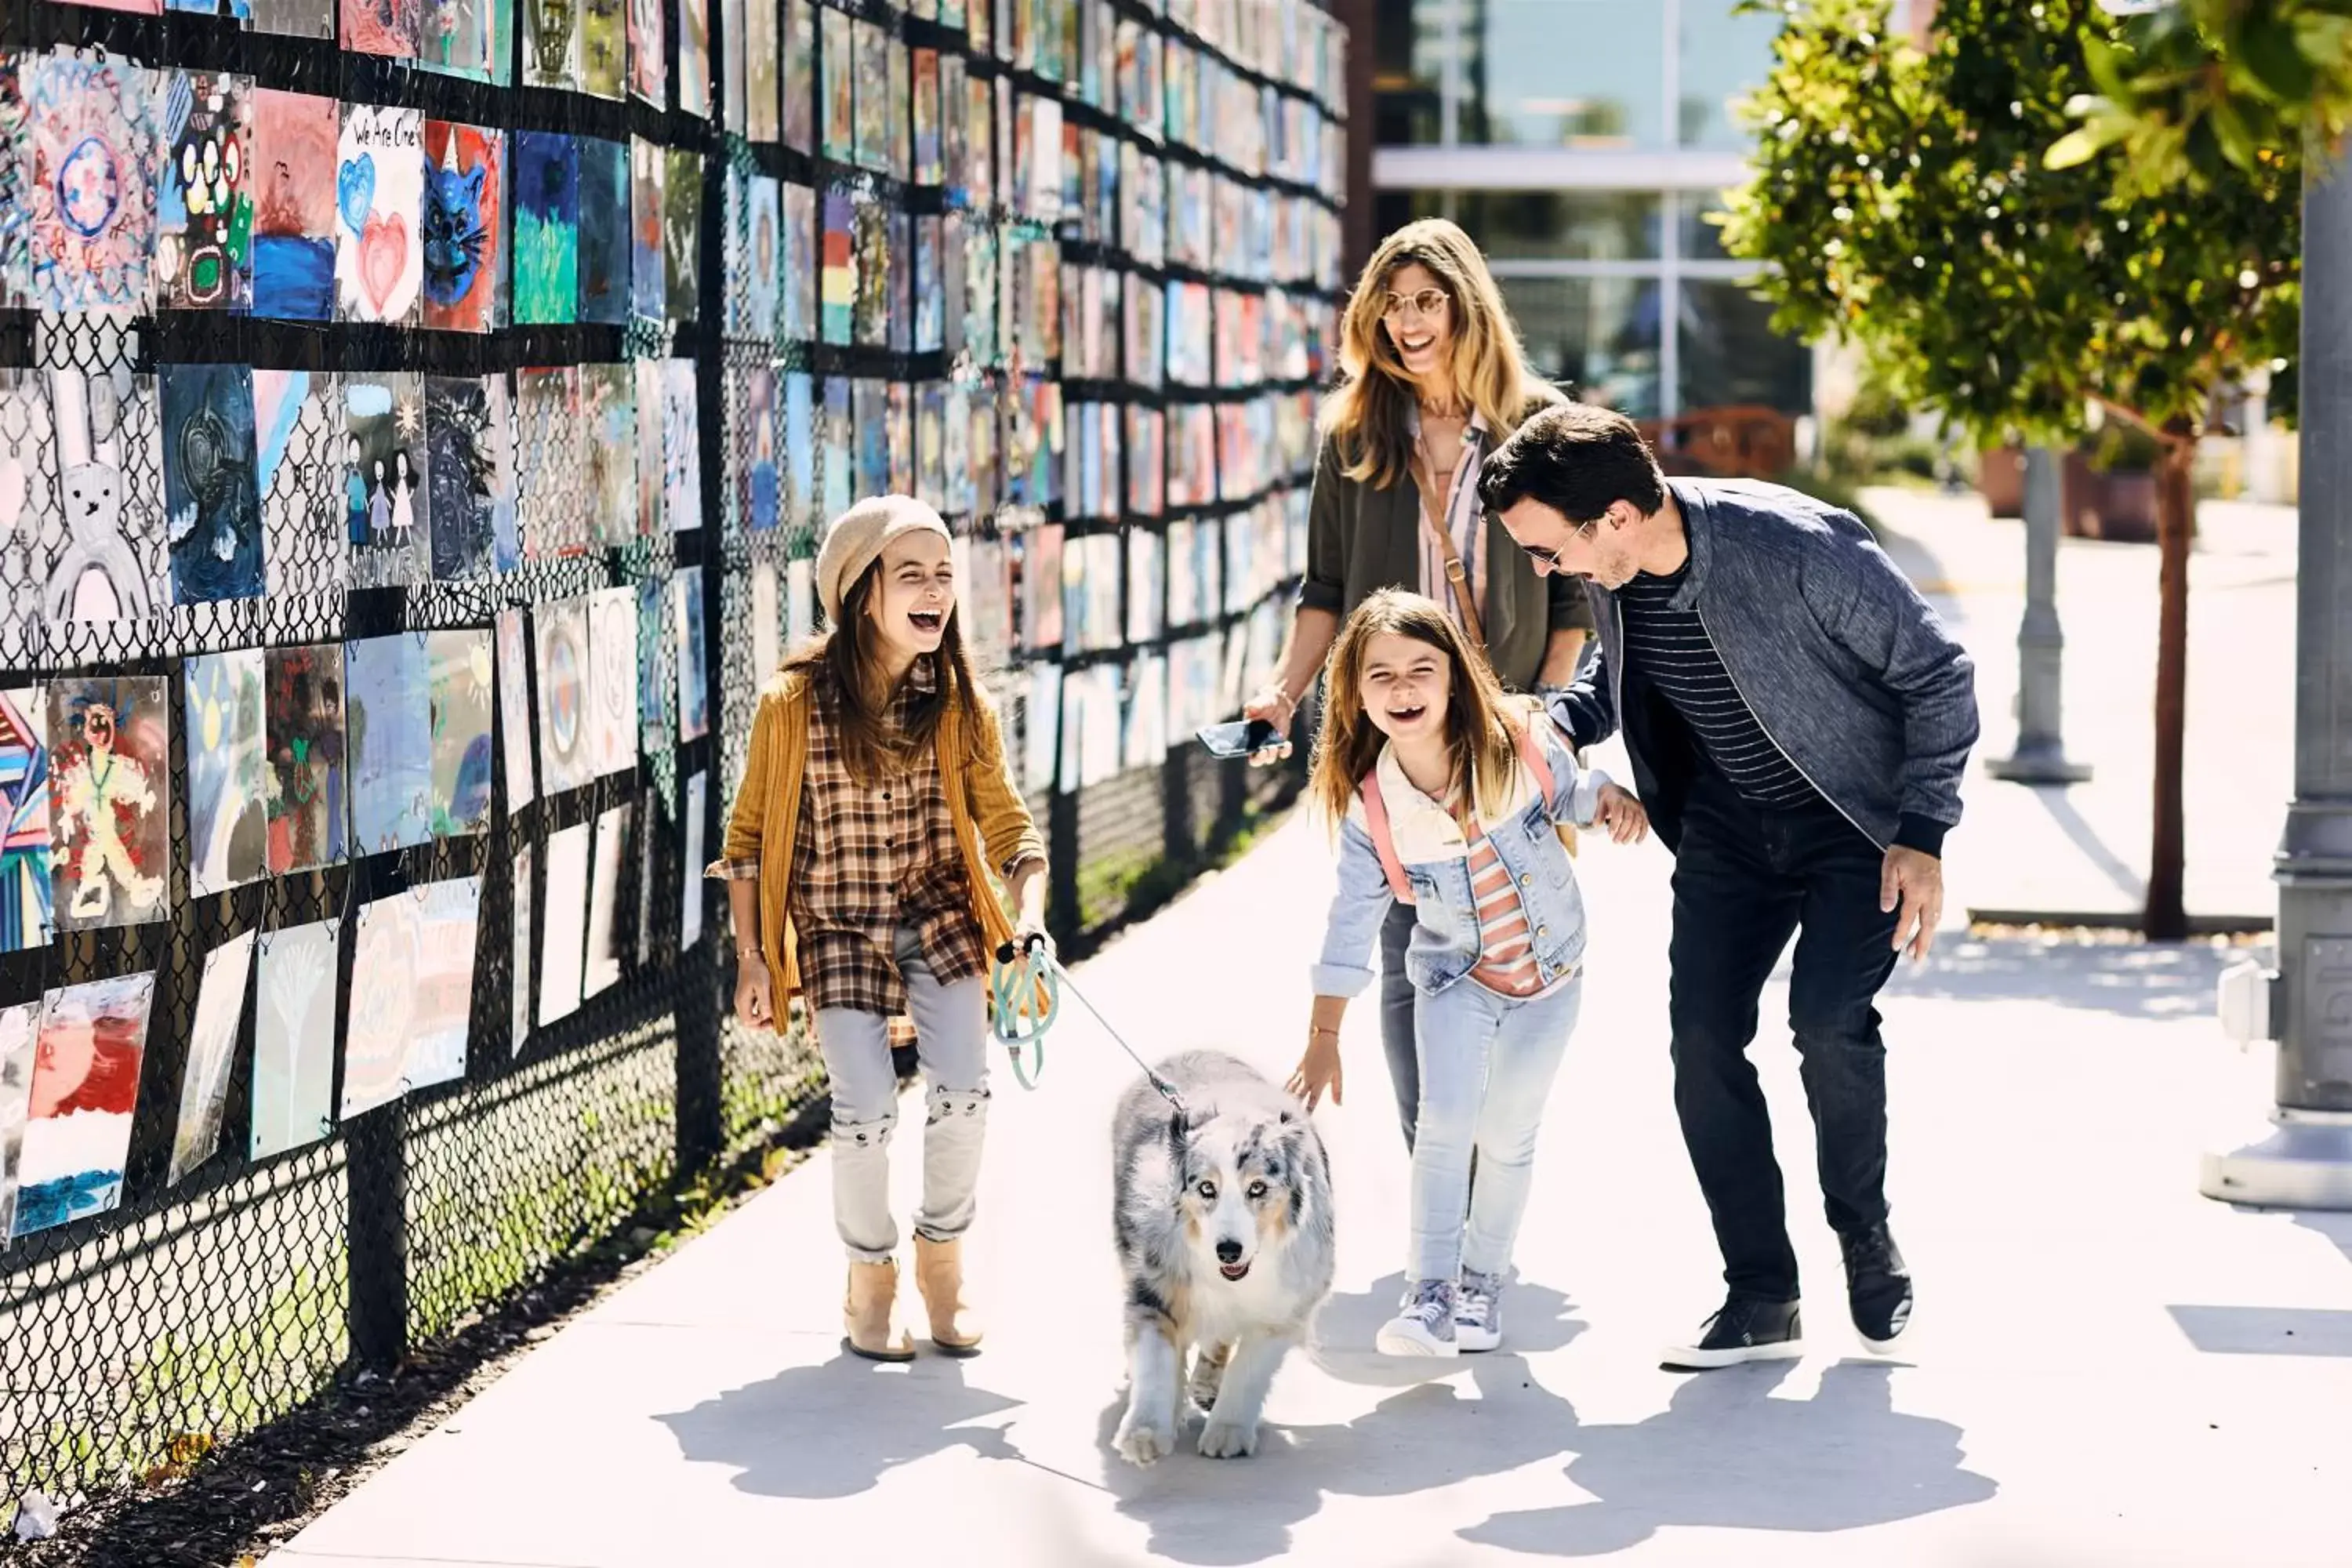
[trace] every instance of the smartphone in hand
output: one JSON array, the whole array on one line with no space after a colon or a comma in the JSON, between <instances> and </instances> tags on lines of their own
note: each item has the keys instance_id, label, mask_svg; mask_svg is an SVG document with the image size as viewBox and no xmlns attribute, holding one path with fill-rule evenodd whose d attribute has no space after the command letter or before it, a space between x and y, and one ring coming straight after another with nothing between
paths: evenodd
<instances>
[{"instance_id":1,"label":"smartphone in hand","mask_svg":"<svg viewBox=\"0 0 2352 1568\"><path fill-rule=\"evenodd\" d=\"M1235 720L1230 722L1204 727L1197 731L1198 738L1213 756L1223 758L1239 757L1277 749L1286 743L1286 738L1268 720Z\"/></svg>"}]
</instances>

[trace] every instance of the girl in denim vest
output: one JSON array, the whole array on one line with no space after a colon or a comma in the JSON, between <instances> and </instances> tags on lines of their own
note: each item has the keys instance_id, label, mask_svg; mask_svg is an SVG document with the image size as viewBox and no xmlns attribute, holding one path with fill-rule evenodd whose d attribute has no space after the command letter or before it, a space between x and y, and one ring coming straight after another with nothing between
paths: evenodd
<instances>
[{"instance_id":1,"label":"girl in denim vest","mask_svg":"<svg viewBox=\"0 0 2352 1568\"><path fill-rule=\"evenodd\" d=\"M1289 1086L1313 1110L1326 1090L1341 1102L1339 1027L1348 1001L1371 983L1370 952L1393 900L1411 902L1417 915L1405 962L1414 989L1421 1100L1411 1180L1409 1279L1400 1312L1376 1336L1384 1354L1446 1356L1500 1345L1499 1296L1526 1203L1543 1110L1579 1010L1585 914L1560 824L1601 827L1620 844L1644 837L1647 818L1637 800L1597 771L1584 770L1541 712L1506 698L1494 673L1437 604L1418 595L1386 590L1369 598L1348 620L1329 658L1328 718L1315 752L1310 795L1339 828L1339 883L1318 964L1309 1043Z\"/></svg>"}]
</instances>

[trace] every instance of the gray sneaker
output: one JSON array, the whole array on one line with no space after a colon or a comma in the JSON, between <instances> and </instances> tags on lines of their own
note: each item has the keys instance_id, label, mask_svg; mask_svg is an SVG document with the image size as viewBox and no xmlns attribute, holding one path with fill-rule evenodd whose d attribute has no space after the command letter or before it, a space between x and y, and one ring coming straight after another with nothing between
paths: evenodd
<instances>
[{"instance_id":1,"label":"gray sneaker","mask_svg":"<svg viewBox=\"0 0 2352 1568\"><path fill-rule=\"evenodd\" d=\"M1502 1337L1499 1300L1505 1282L1501 1273L1482 1273L1465 1268L1457 1289L1454 1320L1457 1347L1464 1353L1489 1352L1499 1348Z\"/></svg>"},{"instance_id":2,"label":"gray sneaker","mask_svg":"<svg viewBox=\"0 0 2352 1568\"><path fill-rule=\"evenodd\" d=\"M1415 1357L1452 1357L1457 1353L1455 1325L1456 1288L1454 1280L1439 1279L1410 1282L1399 1315L1381 1326L1376 1336L1376 1349L1385 1355Z\"/></svg>"}]
</instances>

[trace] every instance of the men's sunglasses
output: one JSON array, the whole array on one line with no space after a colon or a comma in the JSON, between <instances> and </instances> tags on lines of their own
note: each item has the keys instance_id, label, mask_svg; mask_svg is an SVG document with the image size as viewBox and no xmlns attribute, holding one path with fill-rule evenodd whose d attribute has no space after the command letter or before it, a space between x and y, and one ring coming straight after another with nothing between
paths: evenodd
<instances>
[{"instance_id":1,"label":"men's sunglasses","mask_svg":"<svg viewBox=\"0 0 2352 1568\"><path fill-rule=\"evenodd\" d=\"M1569 570L1561 561L1556 550L1515 541L1533 563L1557 574L1569 574ZM1574 525L1573 531L1578 537L1589 537L1601 520L1595 519Z\"/></svg>"}]
</instances>

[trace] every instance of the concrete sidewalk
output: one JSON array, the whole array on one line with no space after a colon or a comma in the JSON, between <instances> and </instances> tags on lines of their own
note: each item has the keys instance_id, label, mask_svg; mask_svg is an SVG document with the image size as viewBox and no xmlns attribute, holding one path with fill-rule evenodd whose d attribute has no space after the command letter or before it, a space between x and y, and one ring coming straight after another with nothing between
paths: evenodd
<instances>
[{"instance_id":1,"label":"concrete sidewalk","mask_svg":"<svg viewBox=\"0 0 2352 1568\"><path fill-rule=\"evenodd\" d=\"M1843 1316L1836 1252L1811 1184L1809 1131L1776 981L1758 1055L1776 1115L1807 1282L1811 1355L1801 1363L1691 1376L1658 1371L1656 1349L1717 1304L1717 1260L1670 1108L1664 1009L1666 855L1593 844L1580 863L1596 922L1584 1018L1550 1109L1503 1353L1438 1365L1383 1361L1369 1346L1400 1285L1406 1175L1370 1005L1348 1021L1349 1101L1320 1113L1342 1207L1339 1292L1276 1384L1261 1454L1244 1462L1178 1456L1138 1472L1108 1448L1122 1394L1118 1289L1108 1245L1108 1113L1133 1069L1076 1009L1034 1095L1000 1072L975 1273L994 1331L981 1358L883 1370L839 1352L841 1275L823 1155L574 1323L268 1560L283 1568L436 1563L620 1568L817 1563L1234 1565L1273 1561L1405 1568L1559 1557L1742 1564L2326 1564L2351 1559L2352 1224L2232 1211L2195 1195L2197 1153L2266 1110L2268 1061L2222 1046L2209 1025L2214 950L1970 942L1958 931L1887 994L1896 1227L1920 1279L1920 1314L1898 1363L1862 1356ZM1307 970L1330 874L1320 835L1297 822L1082 969L1079 984L1148 1055L1209 1041L1284 1072L1304 1036Z\"/></svg>"},{"instance_id":2,"label":"concrete sidewalk","mask_svg":"<svg viewBox=\"0 0 2352 1568\"><path fill-rule=\"evenodd\" d=\"M1984 734L1967 784L1965 821L1947 843L1948 881L1954 903L1974 910L2042 915L2137 916L2150 857L2158 563L2156 547L2067 539L2060 550L2058 606L2064 633L2063 731L2070 757L2093 765L2091 780L2067 788L2000 783L1983 765L2014 749L2018 626L2023 611L2023 525L1988 517L1982 500L1882 488L1867 493L1891 553L1944 614L1975 657ZM2209 501L2200 509L2200 535L2192 559L2184 795L2186 830L2185 900L2190 915L2241 924L2274 916L2277 896L2269 874L2292 790L2296 534L2294 509Z\"/></svg>"}]
</instances>

